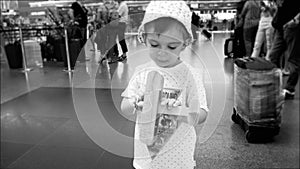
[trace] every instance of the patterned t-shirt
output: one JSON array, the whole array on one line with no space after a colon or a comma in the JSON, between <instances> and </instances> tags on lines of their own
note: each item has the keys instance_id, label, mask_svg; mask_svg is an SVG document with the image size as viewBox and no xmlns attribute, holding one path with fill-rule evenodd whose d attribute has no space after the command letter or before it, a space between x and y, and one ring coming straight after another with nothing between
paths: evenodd
<instances>
[{"instance_id":1,"label":"patterned t-shirt","mask_svg":"<svg viewBox=\"0 0 300 169\"><path fill-rule=\"evenodd\" d=\"M157 169L161 168L168 169L179 169L183 168L187 169L195 167L195 163L193 158L196 141L196 135L194 127L186 123L177 124L176 121L177 116L188 116L188 112L181 111L180 113L174 116L163 112L158 116L155 128L155 136L156 140L153 145L148 146L140 140L140 125L138 120L135 127L134 159L134 167L138 169ZM184 62L181 63L171 68L163 68L159 67L152 61L137 67L134 74L122 96L127 98L134 97L139 97L140 93L145 93L146 82L148 73L152 71L157 71L163 76L164 80L163 91L174 90L179 90L180 92L177 99L181 101L182 105L187 107L191 107L193 101L197 100L197 107L208 111L205 90L203 84L203 71L194 68Z\"/></svg>"}]
</instances>

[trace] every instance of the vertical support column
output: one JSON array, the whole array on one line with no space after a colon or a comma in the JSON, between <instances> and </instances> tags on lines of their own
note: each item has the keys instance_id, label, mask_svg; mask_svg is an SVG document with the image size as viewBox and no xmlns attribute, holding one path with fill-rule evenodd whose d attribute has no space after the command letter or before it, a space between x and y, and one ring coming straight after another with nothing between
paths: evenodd
<instances>
[{"instance_id":1,"label":"vertical support column","mask_svg":"<svg viewBox=\"0 0 300 169\"><path fill-rule=\"evenodd\" d=\"M67 63L67 67L68 67L66 71L67 72L72 72L71 67L69 51L68 38L67 30L68 29L64 28L65 41L66 51Z\"/></svg>"},{"instance_id":2,"label":"vertical support column","mask_svg":"<svg viewBox=\"0 0 300 169\"><path fill-rule=\"evenodd\" d=\"M24 44L22 31L21 27L19 27L19 31L20 39L21 48L23 60L23 68L22 72L28 72L34 69L31 68L28 68L27 66L27 62L25 50Z\"/></svg>"}]
</instances>

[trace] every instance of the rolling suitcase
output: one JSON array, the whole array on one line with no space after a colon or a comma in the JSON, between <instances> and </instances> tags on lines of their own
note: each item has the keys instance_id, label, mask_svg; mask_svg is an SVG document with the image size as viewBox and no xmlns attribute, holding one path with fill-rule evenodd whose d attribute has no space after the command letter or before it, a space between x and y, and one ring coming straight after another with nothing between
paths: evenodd
<instances>
[{"instance_id":1,"label":"rolling suitcase","mask_svg":"<svg viewBox=\"0 0 300 169\"><path fill-rule=\"evenodd\" d=\"M25 40L24 42L25 54L27 61L27 63L26 61L28 67L33 67L42 68L43 66L43 60L41 51L41 47L39 43L35 40Z\"/></svg>"},{"instance_id":2,"label":"rolling suitcase","mask_svg":"<svg viewBox=\"0 0 300 169\"><path fill-rule=\"evenodd\" d=\"M234 30L234 34L229 38L225 40L224 49L224 55L228 57L236 58L240 58L245 56L245 47L243 37L243 30L241 28L237 28Z\"/></svg>"},{"instance_id":3,"label":"rolling suitcase","mask_svg":"<svg viewBox=\"0 0 300 169\"><path fill-rule=\"evenodd\" d=\"M209 41L211 39L212 35L212 34L205 29L202 30L202 35L204 35Z\"/></svg>"},{"instance_id":4,"label":"rolling suitcase","mask_svg":"<svg viewBox=\"0 0 300 169\"><path fill-rule=\"evenodd\" d=\"M16 41L17 42L5 45L5 50L7 57L8 62L10 69L16 69L23 68L23 58L22 52L21 45L20 43Z\"/></svg>"},{"instance_id":5,"label":"rolling suitcase","mask_svg":"<svg viewBox=\"0 0 300 169\"><path fill-rule=\"evenodd\" d=\"M245 54L244 50L243 49L243 43L234 37L231 37L225 40L224 49L224 55L230 58L242 58Z\"/></svg>"},{"instance_id":6,"label":"rolling suitcase","mask_svg":"<svg viewBox=\"0 0 300 169\"><path fill-rule=\"evenodd\" d=\"M233 58L235 56L234 53L234 49L236 45L236 42L234 38L232 37L229 38L225 40L224 49L224 55L230 58Z\"/></svg>"},{"instance_id":7,"label":"rolling suitcase","mask_svg":"<svg viewBox=\"0 0 300 169\"><path fill-rule=\"evenodd\" d=\"M282 78L281 71L278 69L271 63L261 58L253 58L249 59L236 59L234 67L234 105L232 117L232 121L240 125L245 132L246 139L249 143L266 142L271 141L275 135L279 133L281 121L281 113L284 101L284 98L282 92Z\"/></svg>"}]
</instances>

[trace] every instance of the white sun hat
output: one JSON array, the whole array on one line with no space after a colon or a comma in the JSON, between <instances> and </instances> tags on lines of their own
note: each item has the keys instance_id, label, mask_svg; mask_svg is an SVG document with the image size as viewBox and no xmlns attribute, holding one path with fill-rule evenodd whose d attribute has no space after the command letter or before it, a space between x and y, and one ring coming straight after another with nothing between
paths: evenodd
<instances>
[{"instance_id":1,"label":"white sun hat","mask_svg":"<svg viewBox=\"0 0 300 169\"><path fill-rule=\"evenodd\" d=\"M155 20L159 18L165 17L169 17L175 19L184 25L189 35L189 38L187 43L190 43L193 39L191 28L191 12L186 2L179 0L171 0L167 1L155 0L149 3L146 9L145 15L143 20L138 30L139 38L140 41L143 42L143 38L142 36L144 32L145 34L144 26L145 24Z\"/></svg>"}]
</instances>

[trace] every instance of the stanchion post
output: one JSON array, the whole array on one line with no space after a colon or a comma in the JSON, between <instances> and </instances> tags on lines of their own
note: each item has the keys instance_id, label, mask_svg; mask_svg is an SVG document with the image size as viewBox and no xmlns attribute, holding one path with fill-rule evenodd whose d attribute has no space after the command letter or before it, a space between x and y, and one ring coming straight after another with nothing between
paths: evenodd
<instances>
[{"instance_id":1,"label":"stanchion post","mask_svg":"<svg viewBox=\"0 0 300 169\"><path fill-rule=\"evenodd\" d=\"M25 50L23 38L22 29L23 28L19 27L19 31L20 41L22 54L23 60L23 68L22 72L28 72L32 70L32 68L28 68L27 66L27 62Z\"/></svg>"},{"instance_id":2,"label":"stanchion post","mask_svg":"<svg viewBox=\"0 0 300 169\"><path fill-rule=\"evenodd\" d=\"M68 68L67 72L72 72L70 62L69 48L68 41L68 37L67 30L64 26L65 41L66 50L67 64Z\"/></svg>"},{"instance_id":3,"label":"stanchion post","mask_svg":"<svg viewBox=\"0 0 300 169\"><path fill-rule=\"evenodd\" d=\"M86 39L84 40L88 40L90 35L90 31L89 30L90 26L88 25L86 28Z\"/></svg>"}]
</instances>

